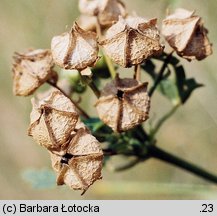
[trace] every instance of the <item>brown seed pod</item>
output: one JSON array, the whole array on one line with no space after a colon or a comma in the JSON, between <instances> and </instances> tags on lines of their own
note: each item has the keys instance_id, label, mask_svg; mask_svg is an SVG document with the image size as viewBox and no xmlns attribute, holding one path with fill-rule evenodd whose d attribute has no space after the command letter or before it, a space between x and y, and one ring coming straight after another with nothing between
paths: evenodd
<instances>
[{"instance_id":1,"label":"brown seed pod","mask_svg":"<svg viewBox=\"0 0 217 216\"><path fill-rule=\"evenodd\" d=\"M86 31L92 31L96 32L97 20L98 19L94 16L83 14L81 14L77 19L76 21L80 27Z\"/></svg>"},{"instance_id":2,"label":"brown seed pod","mask_svg":"<svg viewBox=\"0 0 217 216\"><path fill-rule=\"evenodd\" d=\"M51 91L48 96L38 101L33 98L32 101L33 109L30 116L31 120L30 126L28 132L29 135L32 136L35 141L42 146L43 146L52 151L56 151L63 152L67 146L71 139L71 134L74 130L76 126L78 119L78 115L75 107L73 103L58 90L54 89L56 90Z\"/></svg>"},{"instance_id":3,"label":"brown seed pod","mask_svg":"<svg viewBox=\"0 0 217 216\"><path fill-rule=\"evenodd\" d=\"M77 23L75 23L70 32L65 33L59 36L57 36L53 37L51 44L51 49L54 61L56 64L65 69L71 69L82 70L89 66L91 66L90 67L94 65L98 59L98 46L95 32L85 31L79 27Z\"/></svg>"},{"instance_id":4,"label":"brown seed pod","mask_svg":"<svg viewBox=\"0 0 217 216\"><path fill-rule=\"evenodd\" d=\"M66 154L62 156L58 156L51 153L52 167L57 173L57 184L60 185L66 184L71 188L77 190L83 190L83 193L97 180L102 178L101 175L103 157L103 153L100 147L100 143L96 139L96 138L89 133L89 131L84 128L80 128L75 134L67 148Z\"/></svg>"},{"instance_id":5,"label":"brown seed pod","mask_svg":"<svg viewBox=\"0 0 217 216\"><path fill-rule=\"evenodd\" d=\"M101 93L101 95L96 104L96 108L100 118L103 122L109 126L115 131L120 132L128 130L143 122L148 119L148 117L150 106L150 99L147 92L147 83L140 83L136 80L127 78L121 79L117 76L115 80L105 86Z\"/></svg>"},{"instance_id":6,"label":"brown seed pod","mask_svg":"<svg viewBox=\"0 0 217 216\"><path fill-rule=\"evenodd\" d=\"M201 60L212 54L212 47L207 36L208 31L204 27L200 17L196 15L194 15L195 11L188 11L184 9L177 9L174 14L168 15L164 21L163 19L162 32L170 46L176 51L178 55L188 60L195 60L193 59Z\"/></svg>"},{"instance_id":7,"label":"brown seed pod","mask_svg":"<svg viewBox=\"0 0 217 216\"><path fill-rule=\"evenodd\" d=\"M15 62L13 66L13 91L15 95L20 96L27 96L31 94L39 87L48 80L52 78L54 76L56 76L56 74L51 68L53 67L53 63L52 56L50 50L45 50L39 49L37 50L30 51L20 54L22 53L15 53L14 58Z\"/></svg>"},{"instance_id":8,"label":"brown seed pod","mask_svg":"<svg viewBox=\"0 0 217 216\"><path fill-rule=\"evenodd\" d=\"M105 40L101 41L100 44L104 49L107 55L116 63L124 67L129 67L140 64L148 58L152 56L161 54L163 50L163 46L160 44L159 39L160 39L158 30L156 26L157 19L153 19L148 21L140 17L129 17L125 19L120 17L118 22L108 29Z\"/></svg>"},{"instance_id":9,"label":"brown seed pod","mask_svg":"<svg viewBox=\"0 0 217 216\"><path fill-rule=\"evenodd\" d=\"M118 21L119 16L125 17L126 15L126 11L125 6L123 2L119 0L79 0L79 8L81 12L81 13L89 15L96 16L98 20L100 25L105 26L109 26L113 24L114 22Z\"/></svg>"}]
</instances>

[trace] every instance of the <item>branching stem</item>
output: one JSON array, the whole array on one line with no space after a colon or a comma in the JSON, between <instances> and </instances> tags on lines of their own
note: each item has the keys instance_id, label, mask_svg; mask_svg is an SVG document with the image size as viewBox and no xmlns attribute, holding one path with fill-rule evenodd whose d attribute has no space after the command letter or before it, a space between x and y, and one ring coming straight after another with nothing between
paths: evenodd
<instances>
[{"instance_id":1,"label":"branching stem","mask_svg":"<svg viewBox=\"0 0 217 216\"><path fill-rule=\"evenodd\" d=\"M92 79L87 76L81 76L82 81L91 88L91 89L97 98L101 97L100 96L100 92L96 85L95 84Z\"/></svg>"},{"instance_id":2,"label":"branching stem","mask_svg":"<svg viewBox=\"0 0 217 216\"><path fill-rule=\"evenodd\" d=\"M149 92L149 96L151 97L157 88L161 81L162 81L165 70L167 67L171 59L173 52L173 51L169 54L168 55L163 64L154 83L152 87Z\"/></svg>"},{"instance_id":3,"label":"branching stem","mask_svg":"<svg viewBox=\"0 0 217 216\"><path fill-rule=\"evenodd\" d=\"M217 176L201 168L174 155L165 151L154 145L150 145L147 149L147 153L143 158L142 154L141 156L137 156L134 154L128 154L124 156L135 156L137 157L133 160L132 160L125 164L118 167L112 168L112 171L123 171L128 169L149 158L155 158L180 168L196 175L204 179L214 183L217 183ZM109 150L102 150L104 151L104 155L111 156L118 155L116 152Z\"/></svg>"},{"instance_id":4,"label":"branching stem","mask_svg":"<svg viewBox=\"0 0 217 216\"><path fill-rule=\"evenodd\" d=\"M198 176L214 183L217 183L217 176L210 173L205 170L182 159L167 152L155 146L151 146L149 149L149 153L151 157L153 157L170 164L174 165L178 167L194 174Z\"/></svg>"}]
</instances>

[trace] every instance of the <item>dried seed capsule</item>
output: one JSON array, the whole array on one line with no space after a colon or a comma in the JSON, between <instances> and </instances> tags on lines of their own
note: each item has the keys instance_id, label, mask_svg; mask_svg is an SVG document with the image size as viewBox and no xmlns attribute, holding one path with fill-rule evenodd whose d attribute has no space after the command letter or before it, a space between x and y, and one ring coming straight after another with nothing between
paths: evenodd
<instances>
[{"instance_id":1,"label":"dried seed capsule","mask_svg":"<svg viewBox=\"0 0 217 216\"><path fill-rule=\"evenodd\" d=\"M77 190L83 190L83 193L97 180L102 178L101 175L103 157L103 153L100 147L100 143L96 139L96 138L89 133L89 131L84 128L80 128L75 134L67 148L66 154L61 157L56 155L51 154L52 166L57 173L57 184L60 185L66 184L71 188Z\"/></svg>"},{"instance_id":2,"label":"dried seed capsule","mask_svg":"<svg viewBox=\"0 0 217 216\"><path fill-rule=\"evenodd\" d=\"M94 65L98 59L98 48L96 36L95 32L85 31L82 29L75 23L71 31L63 34L62 35L53 37L51 44L51 49L54 61L56 64L65 69L71 69L82 70L89 66L91 66L90 67Z\"/></svg>"},{"instance_id":3,"label":"dried seed capsule","mask_svg":"<svg viewBox=\"0 0 217 216\"><path fill-rule=\"evenodd\" d=\"M15 53L15 54L14 58L15 62L13 66L13 91L15 95L20 96L27 96L31 94L39 87L48 80L54 76L56 76L56 74L51 68L53 67L53 63L52 56L50 50L45 50L39 49L37 50L30 51L20 54L22 53Z\"/></svg>"},{"instance_id":4,"label":"dried seed capsule","mask_svg":"<svg viewBox=\"0 0 217 216\"><path fill-rule=\"evenodd\" d=\"M164 21L163 19L162 32L170 46L176 51L178 55L189 60L195 60L193 59L201 60L212 54L212 49L211 45L207 36L208 31L204 27L200 17L195 15L194 16L194 11L188 11L184 9L177 9L174 14L168 15Z\"/></svg>"},{"instance_id":5,"label":"dried seed capsule","mask_svg":"<svg viewBox=\"0 0 217 216\"><path fill-rule=\"evenodd\" d=\"M153 19L148 21L140 17L129 17L125 19L120 17L118 22L108 29L105 40L101 41L100 43L103 47L107 55L116 63L124 67L130 67L133 65L137 65L141 63L148 58L152 56L161 54L163 50L163 46L160 44L159 39L160 39L158 30L156 26L157 19Z\"/></svg>"},{"instance_id":6,"label":"dried seed capsule","mask_svg":"<svg viewBox=\"0 0 217 216\"><path fill-rule=\"evenodd\" d=\"M118 21L119 16L125 17L126 15L126 13L125 6L122 1L118 0L80 0L79 3L79 8L81 12L81 13L98 17L98 22L99 20L100 25L105 26L109 26L113 24L114 22Z\"/></svg>"},{"instance_id":7,"label":"dried seed capsule","mask_svg":"<svg viewBox=\"0 0 217 216\"><path fill-rule=\"evenodd\" d=\"M82 14L77 18L77 21L76 21L80 27L86 31L92 31L96 32L97 18L94 16Z\"/></svg>"},{"instance_id":8,"label":"dried seed capsule","mask_svg":"<svg viewBox=\"0 0 217 216\"><path fill-rule=\"evenodd\" d=\"M50 150L55 151L63 151L71 140L71 134L74 130L76 126L78 119L78 115L75 107L73 103L58 90L53 90L48 96L38 101L34 99L32 101L33 109L30 116L31 122L29 129L29 135L32 136L35 141L39 144L45 147Z\"/></svg>"},{"instance_id":9,"label":"dried seed capsule","mask_svg":"<svg viewBox=\"0 0 217 216\"><path fill-rule=\"evenodd\" d=\"M148 119L148 117L150 106L150 99L147 92L147 83L140 83L136 80L127 78L121 79L117 76L115 80L105 86L105 87L101 93L101 95L96 104L96 108L100 118L103 122L109 126L115 131L120 132L128 130L143 122Z\"/></svg>"}]
</instances>

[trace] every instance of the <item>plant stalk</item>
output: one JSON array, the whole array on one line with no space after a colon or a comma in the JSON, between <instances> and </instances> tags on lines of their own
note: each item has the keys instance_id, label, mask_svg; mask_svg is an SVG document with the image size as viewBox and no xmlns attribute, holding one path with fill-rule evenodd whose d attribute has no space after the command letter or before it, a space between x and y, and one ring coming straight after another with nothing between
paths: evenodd
<instances>
[{"instance_id":1,"label":"plant stalk","mask_svg":"<svg viewBox=\"0 0 217 216\"><path fill-rule=\"evenodd\" d=\"M134 72L134 79L136 79L138 81L142 80L141 79L141 66L139 65L135 65Z\"/></svg>"},{"instance_id":2,"label":"plant stalk","mask_svg":"<svg viewBox=\"0 0 217 216\"><path fill-rule=\"evenodd\" d=\"M110 58L104 53L104 57L109 70L110 74L113 80L116 76L116 72L114 68L113 64Z\"/></svg>"},{"instance_id":3,"label":"plant stalk","mask_svg":"<svg viewBox=\"0 0 217 216\"><path fill-rule=\"evenodd\" d=\"M217 176L208 172L205 170L182 159L167 152L163 150L158 147L154 146L150 146L149 148L149 152L150 156L165 162L176 166L187 171L196 175L204 179L214 183L217 183Z\"/></svg>"},{"instance_id":4,"label":"plant stalk","mask_svg":"<svg viewBox=\"0 0 217 216\"><path fill-rule=\"evenodd\" d=\"M101 97L100 96L100 91L99 90L95 84L92 79L87 76L82 76L81 74L81 79L85 84L89 86L94 93L97 98Z\"/></svg>"},{"instance_id":5,"label":"plant stalk","mask_svg":"<svg viewBox=\"0 0 217 216\"><path fill-rule=\"evenodd\" d=\"M116 76L116 71L110 58L103 52L104 57L109 70L110 74L113 80ZM98 17L97 16L96 28L97 34L100 39L102 38L102 32Z\"/></svg>"},{"instance_id":6,"label":"plant stalk","mask_svg":"<svg viewBox=\"0 0 217 216\"><path fill-rule=\"evenodd\" d=\"M164 72L170 62L171 56L172 58L173 51L169 54L168 55L163 64L154 83L154 84L150 90L149 92L149 96L151 97L155 91L162 80L163 78Z\"/></svg>"}]
</instances>

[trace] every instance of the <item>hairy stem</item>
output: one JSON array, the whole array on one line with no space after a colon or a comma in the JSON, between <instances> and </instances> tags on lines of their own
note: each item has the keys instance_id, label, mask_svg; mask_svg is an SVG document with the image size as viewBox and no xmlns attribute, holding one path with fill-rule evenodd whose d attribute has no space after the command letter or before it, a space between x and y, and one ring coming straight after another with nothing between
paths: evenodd
<instances>
[{"instance_id":1,"label":"hairy stem","mask_svg":"<svg viewBox=\"0 0 217 216\"><path fill-rule=\"evenodd\" d=\"M170 62L173 52L173 51L169 54L168 55L163 64L154 83L152 87L149 92L149 96L151 97L157 88L161 81L162 81L165 70Z\"/></svg>"},{"instance_id":2,"label":"hairy stem","mask_svg":"<svg viewBox=\"0 0 217 216\"><path fill-rule=\"evenodd\" d=\"M90 117L76 102L71 98L70 97L70 96L65 93L64 90L59 87L55 84L51 82L48 81L47 83L52 86L59 90L62 94L71 100L71 101L75 106L79 112L84 118L89 119Z\"/></svg>"},{"instance_id":3,"label":"hairy stem","mask_svg":"<svg viewBox=\"0 0 217 216\"><path fill-rule=\"evenodd\" d=\"M149 148L149 152L150 156L156 158L160 160L176 166L185 170L198 176L214 183L217 183L217 176L208 172L205 170L182 159L167 152L163 150L158 147L154 146L150 146Z\"/></svg>"}]
</instances>

